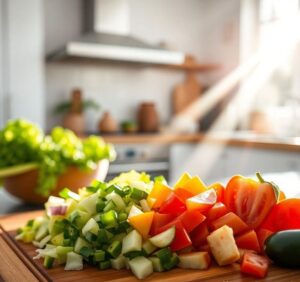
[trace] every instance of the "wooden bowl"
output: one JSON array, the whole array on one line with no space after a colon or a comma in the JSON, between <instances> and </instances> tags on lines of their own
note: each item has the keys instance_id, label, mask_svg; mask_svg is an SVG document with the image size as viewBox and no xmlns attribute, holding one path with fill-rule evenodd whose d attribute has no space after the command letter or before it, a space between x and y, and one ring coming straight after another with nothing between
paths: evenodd
<instances>
[{"instance_id":1,"label":"wooden bowl","mask_svg":"<svg viewBox=\"0 0 300 282\"><path fill-rule=\"evenodd\" d=\"M109 161L105 159L100 161L96 169L88 172L82 171L78 168L74 166L70 166L63 174L59 176L56 187L51 191L51 195L57 196L60 190L66 187L75 192L80 188L87 186L95 179L102 181L105 179L108 169L109 165ZM16 197L21 199L25 202L30 203L43 203L47 201L48 197L44 197L40 195L35 192L38 182L38 169L33 169L33 170L23 173L5 178L3 185L6 190L11 194Z\"/></svg>"}]
</instances>

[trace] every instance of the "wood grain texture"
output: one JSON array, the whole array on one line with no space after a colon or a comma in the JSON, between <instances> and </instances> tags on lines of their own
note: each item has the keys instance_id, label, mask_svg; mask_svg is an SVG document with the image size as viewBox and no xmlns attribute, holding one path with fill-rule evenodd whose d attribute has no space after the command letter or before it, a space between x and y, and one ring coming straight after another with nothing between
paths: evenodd
<instances>
[{"instance_id":1,"label":"wood grain texture","mask_svg":"<svg viewBox=\"0 0 300 282\"><path fill-rule=\"evenodd\" d=\"M204 271L176 269L165 273L155 273L143 281L148 282L156 282L160 281L165 282L181 282L204 281L230 281L234 282L243 281L256 281L254 278L243 275L239 272L239 264L234 264L233 266L221 267L214 266L209 269ZM62 266L55 266L54 268L46 271L53 281L70 282L91 282L102 282L106 281L121 282L140 281L133 276L128 270L123 270L119 271L115 270L109 270L101 271L94 267L86 266L83 271L64 271ZM22 263L16 261L16 259L11 257L12 251L2 244L0 239L0 257L2 262L5 261L5 265L10 270L3 270L4 266L2 268L0 263L0 275L3 277L5 281L36 281L34 276L32 277L26 276L26 278L34 280L13 280L15 273L14 269L18 269L18 271L27 275L31 275L22 268ZM284 269L272 266L267 277L257 281L294 282L300 281L300 270L294 270ZM39 214L39 212L33 212L35 213L30 213L8 216L3 220L3 217L1 221L4 226L12 227L16 224L22 225L30 218ZM28 259L35 255L35 247L30 244L27 244L16 242L28 255ZM38 260L33 262L38 266L42 266L42 261ZM9 224L10 220L14 222L14 224ZM15 231L10 231L11 235L13 235ZM5 258L10 256L10 259Z\"/></svg>"}]
</instances>

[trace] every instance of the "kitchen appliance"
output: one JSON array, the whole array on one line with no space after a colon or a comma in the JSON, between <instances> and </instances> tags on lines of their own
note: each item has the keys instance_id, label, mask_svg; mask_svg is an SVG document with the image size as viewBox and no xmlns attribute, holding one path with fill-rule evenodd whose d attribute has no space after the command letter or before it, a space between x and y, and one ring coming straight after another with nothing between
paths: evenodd
<instances>
[{"instance_id":1,"label":"kitchen appliance","mask_svg":"<svg viewBox=\"0 0 300 282\"><path fill-rule=\"evenodd\" d=\"M111 60L144 63L167 64L182 64L186 56L181 52L171 51L158 46L154 46L132 36L130 29L130 6L129 0L86 0L82 2L84 6L84 21L85 32L80 38L66 43L64 47L48 55L48 59L52 60L70 58L69 57Z\"/></svg>"}]
</instances>

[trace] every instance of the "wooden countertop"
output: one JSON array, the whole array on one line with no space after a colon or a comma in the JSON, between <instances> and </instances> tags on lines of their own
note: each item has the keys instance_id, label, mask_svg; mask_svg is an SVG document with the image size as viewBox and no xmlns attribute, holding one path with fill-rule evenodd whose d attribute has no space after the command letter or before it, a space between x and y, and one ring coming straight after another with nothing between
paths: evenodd
<instances>
[{"instance_id":1,"label":"wooden countertop","mask_svg":"<svg viewBox=\"0 0 300 282\"><path fill-rule=\"evenodd\" d=\"M235 134L230 135L228 134L205 134L201 133L191 134L170 134L158 133L156 134L126 134L104 135L103 137L105 141L115 144L141 144L145 143L152 144L167 144L188 143L192 144L205 142L215 144L225 144L231 146L252 147L257 148L279 150L296 151L300 151L300 138L279 138L266 136L252 135L246 136L248 135L243 136L240 134L235 135Z\"/></svg>"}]
</instances>

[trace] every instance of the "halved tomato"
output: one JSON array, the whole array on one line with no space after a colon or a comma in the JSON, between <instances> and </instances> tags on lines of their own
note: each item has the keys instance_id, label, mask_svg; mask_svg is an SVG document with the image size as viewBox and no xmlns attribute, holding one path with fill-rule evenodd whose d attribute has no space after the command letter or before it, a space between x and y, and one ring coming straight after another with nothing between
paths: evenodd
<instances>
[{"instance_id":1,"label":"halved tomato","mask_svg":"<svg viewBox=\"0 0 300 282\"><path fill-rule=\"evenodd\" d=\"M260 183L249 178L245 178L241 176L235 176L231 178L226 187L224 195L224 202L228 209L238 215L250 228L255 229L261 224L268 214L272 208L277 202L277 197L274 191L274 187L268 182Z\"/></svg>"},{"instance_id":2,"label":"halved tomato","mask_svg":"<svg viewBox=\"0 0 300 282\"><path fill-rule=\"evenodd\" d=\"M244 273L248 274L252 276L260 278L264 278L266 276L268 269L269 264L267 258L261 256L250 252L246 252L243 257L243 258L241 266L241 272Z\"/></svg>"},{"instance_id":3,"label":"halved tomato","mask_svg":"<svg viewBox=\"0 0 300 282\"><path fill-rule=\"evenodd\" d=\"M284 230L295 229L300 229L300 198L290 198L278 203L277 205L273 207L271 211L261 226L263 228L275 232Z\"/></svg>"},{"instance_id":4,"label":"halved tomato","mask_svg":"<svg viewBox=\"0 0 300 282\"><path fill-rule=\"evenodd\" d=\"M256 232L253 230L251 230L235 238L236 243L238 247L244 249L253 250L259 253L261 250L257 236Z\"/></svg>"},{"instance_id":5,"label":"halved tomato","mask_svg":"<svg viewBox=\"0 0 300 282\"><path fill-rule=\"evenodd\" d=\"M213 230L215 230L222 227L222 226L226 225L232 228L233 230L234 235L243 233L244 232L248 230L249 228L245 222L239 217L235 214L231 212L219 218L212 222L211 222L210 226L211 226Z\"/></svg>"}]
</instances>

